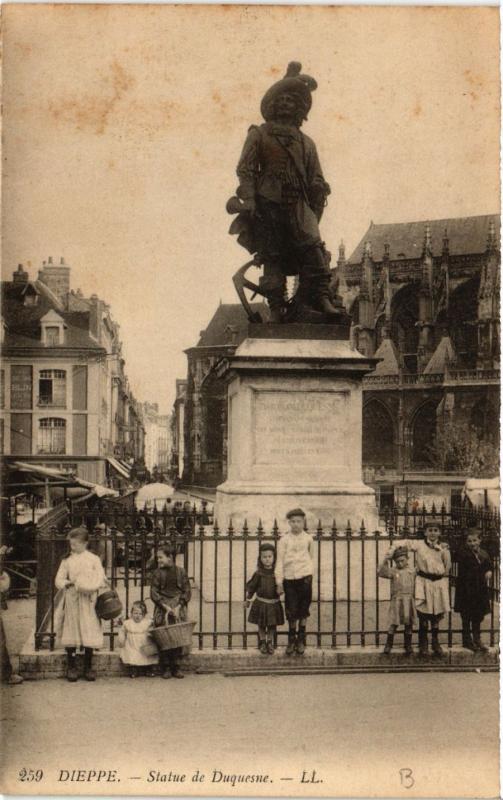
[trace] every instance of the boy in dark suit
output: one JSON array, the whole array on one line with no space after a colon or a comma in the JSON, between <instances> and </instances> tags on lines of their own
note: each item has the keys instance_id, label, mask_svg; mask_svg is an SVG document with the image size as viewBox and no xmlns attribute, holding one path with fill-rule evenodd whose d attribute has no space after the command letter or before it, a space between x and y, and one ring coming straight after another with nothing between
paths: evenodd
<instances>
[{"instance_id":1,"label":"boy in dark suit","mask_svg":"<svg viewBox=\"0 0 503 800\"><path fill-rule=\"evenodd\" d=\"M465 538L465 543L458 553L458 575L456 583L455 610L460 613L462 620L462 639L463 647L473 651L485 652L488 648L481 643L480 627L484 617L490 610L489 588L492 580L492 565L489 555L480 547L481 541L481 535L477 528L471 528L466 531Z\"/></svg>"}]
</instances>

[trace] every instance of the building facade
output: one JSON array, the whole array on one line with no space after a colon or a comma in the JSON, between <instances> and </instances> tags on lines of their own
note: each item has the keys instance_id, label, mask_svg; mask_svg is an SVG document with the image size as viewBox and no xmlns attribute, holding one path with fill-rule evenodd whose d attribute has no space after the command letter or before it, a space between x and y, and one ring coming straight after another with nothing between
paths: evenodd
<instances>
[{"instance_id":1,"label":"building facade","mask_svg":"<svg viewBox=\"0 0 503 800\"><path fill-rule=\"evenodd\" d=\"M238 345L247 336L248 320L241 304L220 304L205 330L201 331L198 343L186 351L188 366L183 405L184 421L184 457L182 481L185 485L215 487L224 480L226 472L227 442L227 413L226 386L213 371L213 367L220 359L233 353ZM266 307L261 303L254 303L252 309L266 315Z\"/></svg>"},{"instance_id":2,"label":"building facade","mask_svg":"<svg viewBox=\"0 0 503 800\"><path fill-rule=\"evenodd\" d=\"M11 281L2 281L2 358L0 406L2 456L6 461L20 460L61 468L92 482L115 485L129 478L129 465L143 458L144 432L141 410L128 385L118 328L111 315L109 306L95 295L88 298L70 289L70 268L63 260L56 266L49 257L34 281L20 264Z\"/></svg>"},{"instance_id":3,"label":"building facade","mask_svg":"<svg viewBox=\"0 0 503 800\"><path fill-rule=\"evenodd\" d=\"M164 415L159 413L158 403L143 402L142 406L142 410L145 427L145 463L148 470L152 473L155 471L168 475L171 463L171 419L170 415Z\"/></svg>"},{"instance_id":4,"label":"building facade","mask_svg":"<svg viewBox=\"0 0 503 800\"><path fill-rule=\"evenodd\" d=\"M364 379L363 434L363 459L367 481L389 495L402 482L416 490L417 499L446 501L459 491L465 478L477 475L488 477L498 474L499 410L500 379L499 364L500 219L495 214L477 217L371 226L347 262L341 247L336 273L340 291L352 317L354 342L361 352L382 359L373 374ZM464 458L456 449L466 451Z\"/></svg>"},{"instance_id":5,"label":"building facade","mask_svg":"<svg viewBox=\"0 0 503 800\"><path fill-rule=\"evenodd\" d=\"M185 415L185 403L187 387L187 383L186 379L176 379L176 385L175 398L170 423L172 448L171 453L171 462L170 475L172 479L176 481L180 480L183 474L184 464L184 437Z\"/></svg>"},{"instance_id":6,"label":"building facade","mask_svg":"<svg viewBox=\"0 0 503 800\"><path fill-rule=\"evenodd\" d=\"M406 485L419 502L447 502L458 495L466 477L494 473L499 426L499 273L500 267L499 216L486 216L370 226L357 248L347 260L342 244L332 279L352 318L351 337L361 353L381 359L374 373L364 379L363 431L364 479L376 488L383 501L402 500ZM240 305L220 306L194 348L187 349L188 369L184 406L185 420L183 481L187 484L214 487L226 477L226 391L211 367L232 351L246 335L247 321ZM474 450L471 462L452 452L451 444L457 439L459 451Z\"/></svg>"}]
</instances>

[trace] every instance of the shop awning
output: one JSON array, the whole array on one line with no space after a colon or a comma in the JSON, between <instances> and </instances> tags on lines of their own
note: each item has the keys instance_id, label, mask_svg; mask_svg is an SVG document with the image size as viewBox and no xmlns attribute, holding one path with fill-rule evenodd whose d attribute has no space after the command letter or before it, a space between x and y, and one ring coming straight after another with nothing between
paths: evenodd
<instances>
[{"instance_id":1,"label":"shop awning","mask_svg":"<svg viewBox=\"0 0 503 800\"><path fill-rule=\"evenodd\" d=\"M491 509L499 509L500 503L500 481L498 477L491 479L467 479L463 488L462 496L467 497L474 506L487 507Z\"/></svg>"},{"instance_id":2,"label":"shop awning","mask_svg":"<svg viewBox=\"0 0 503 800\"><path fill-rule=\"evenodd\" d=\"M70 473L36 464L16 461L8 465L10 469L14 470L45 482L47 480L49 485L58 495L58 491L68 487L69 492L68 496L72 497L76 488L79 492L83 489L100 497L111 496L117 496L117 492L107 487L84 480ZM26 486L33 488L33 483L27 483Z\"/></svg>"},{"instance_id":3,"label":"shop awning","mask_svg":"<svg viewBox=\"0 0 503 800\"><path fill-rule=\"evenodd\" d=\"M129 468L124 465L123 463L118 460L111 457L107 457L107 460L112 467L116 470L116 472L129 481L130 477L130 472Z\"/></svg>"}]
</instances>

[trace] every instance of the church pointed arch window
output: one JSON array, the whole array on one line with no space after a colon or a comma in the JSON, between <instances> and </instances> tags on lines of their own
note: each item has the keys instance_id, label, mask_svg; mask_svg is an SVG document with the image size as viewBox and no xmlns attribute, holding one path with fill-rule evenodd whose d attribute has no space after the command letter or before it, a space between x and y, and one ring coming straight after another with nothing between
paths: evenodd
<instances>
[{"instance_id":1,"label":"church pointed arch window","mask_svg":"<svg viewBox=\"0 0 503 800\"><path fill-rule=\"evenodd\" d=\"M416 411L413 417L410 429L411 435L411 462L413 466L418 466L427 467L432 466L434 461L432 450L434 443L437 430L437 408L438 404L434 401L428 401L419 407Z\"/></svg>"},{"instance_id":2,"label":"church pointed arch window","mask_svg":"<svg viewBox=\"0 0 503 800\"><path fill-rule=\"evenodd\" d=\"M363 408L362 461L365 466L383 467L393 467L395 463L395 423L389 409L380 400L372 399L364 404Z\"/></svg>"}]
</instances>

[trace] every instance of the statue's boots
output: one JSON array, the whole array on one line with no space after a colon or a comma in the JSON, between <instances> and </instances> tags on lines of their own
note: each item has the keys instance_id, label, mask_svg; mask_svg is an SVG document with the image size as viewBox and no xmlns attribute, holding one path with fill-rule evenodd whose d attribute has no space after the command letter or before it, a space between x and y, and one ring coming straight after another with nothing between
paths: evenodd
<instances>
[{"instance_id":1,"label":"statue's boots","mask_svg":"<svg viewBox=\"0 0 503 800\"><path fill-rule=\"evenodd\" d=\"M307 251L306 260L301 268L299 278L299 298L303 300L307 306L330 316L340 316L342 311L333 304L330 291L331 274L328 267L324 250L321 246L317 246Z\"/></svg>"},{"instance_id":2,"label":"statue's boots","mask_svg":"<svg viewBox=\"0 0 503 800\"><path fill-rule=\"evenodd\" d=\"M314 285L314 290L313 294L317 308L324 313L333 316L340 317L343 312L342 309L335 306L332 300L329 287L331 277L329 273L321 272L312 276L312 278Z\"/></svg>"},{"instance_id":3,"label":"statue's boots","mask_svg":"<svg viewBox=\"0 0 503 800\"><path fill-rule=\"evenodd\" d=\"M267 298L270 314L270 321L273 323L281 323L285 321L285 294L283 290L279 289L274 289L269 291L268 290Z\"/></svg>"}]
</instances>

